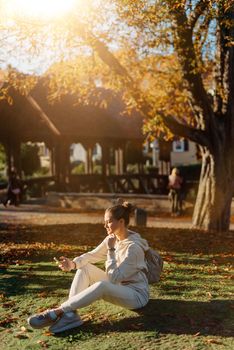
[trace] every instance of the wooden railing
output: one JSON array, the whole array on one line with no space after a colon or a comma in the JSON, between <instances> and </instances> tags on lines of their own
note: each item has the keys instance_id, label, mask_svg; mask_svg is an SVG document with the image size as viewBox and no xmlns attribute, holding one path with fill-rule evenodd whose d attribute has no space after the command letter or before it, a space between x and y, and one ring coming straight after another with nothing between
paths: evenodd
<instances>
[{"instance_id":1,"label":"wooden railing","mask_svg":"<svg viewBox=\"0 0 234 350\"><path fill-rule=\"evenodd\" d=\"M94 192L117 193L143 193L148 194L152 193L159 194L165 194L169 191L167 189L168 181L168 177L164 175L157 175L153 176L150 174L135 174L113 175L105 176L97 174L92 174L88 175L72 175L70 179L70 184L69 184L71 191L78 192Z\"/></svg>"},{"instance_id":2,"label":"wooden railing","mask_svg":"<svg viewBox=\"0 0 234 350\"><path fill-rule=\"evenodd\" d=\"M26 190L29 194L33 193L33 196L37 196L40 197L45 195L47 191L52 191L86 193L124 193L159 194L168 194L168 175L136 174L113 175L105 176L100 174L81 174L77 175L71 175L67 184L56 183L55 177L52 176L33 178L22 180ZM185 188L185 193L192 188L197 191L198 181L191 181L186 183ZM7 183L2 183L2 188L6 188Z\"/></svg>"}]
</instances>

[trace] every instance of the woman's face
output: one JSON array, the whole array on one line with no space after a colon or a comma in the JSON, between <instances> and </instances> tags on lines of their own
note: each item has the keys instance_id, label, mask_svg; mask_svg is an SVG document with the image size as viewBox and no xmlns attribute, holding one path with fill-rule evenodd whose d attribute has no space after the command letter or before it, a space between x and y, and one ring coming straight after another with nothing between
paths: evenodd
<instances>
[{"instance_id":1,"label":"woman's face","mask_svg":"<svg viewBox=\"0 0 234 350\"><path fill-rule=\"evenodd\" d=\"M110 212L106 212L104 216L104 226L107 232L107 234L114 234L118 233L118 231L120 227L120 220L115 219Z\"/></svg>"}]
</instances>

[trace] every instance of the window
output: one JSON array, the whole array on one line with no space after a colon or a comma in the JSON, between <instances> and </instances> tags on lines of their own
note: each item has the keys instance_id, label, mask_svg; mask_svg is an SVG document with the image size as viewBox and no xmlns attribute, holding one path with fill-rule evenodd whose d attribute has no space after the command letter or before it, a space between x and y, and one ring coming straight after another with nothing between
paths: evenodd
<instances>
[{"instance_id":1,"label":"window","mask_svg":"<svg viewBox=\"0 0 234 350\"><path fill-rule=\"evenodd\" d=\"M189 150L189 147L188 140L176 140L174 141L173 142L173 152L184 152Z\"/></svg>"}]
</instances>

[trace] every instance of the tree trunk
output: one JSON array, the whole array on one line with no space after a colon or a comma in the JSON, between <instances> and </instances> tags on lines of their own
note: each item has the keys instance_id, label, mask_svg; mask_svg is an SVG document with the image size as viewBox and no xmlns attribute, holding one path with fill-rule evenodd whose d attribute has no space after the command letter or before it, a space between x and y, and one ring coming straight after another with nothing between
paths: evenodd
<instances>
[{"instance_id":1,"label":"tree trunk","mask_svg":"<svg viewBox=\"0 0 234 350\"><path fill-rule=\"evenodd\" d=\"M211 154L206 150L203 154L202 166L198 191L196 202L193 215L193 227L217 232L226 232L229 230L231 210L232 197L234 193L234 179L232 171L233 167L234 152L233 151L228 154L228 159L224 155L220 156Z\"/></svg>"}]
</instances>

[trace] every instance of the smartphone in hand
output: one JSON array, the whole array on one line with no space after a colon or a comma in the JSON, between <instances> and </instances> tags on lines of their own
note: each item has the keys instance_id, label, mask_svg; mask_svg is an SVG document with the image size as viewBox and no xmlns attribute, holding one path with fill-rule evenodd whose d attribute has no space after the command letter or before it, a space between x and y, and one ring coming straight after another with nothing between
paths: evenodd
<instances>
[{"instance_id":1,"label":"smartphone in hand","mask_svg":"<svg viewBox=\"0 0 234 350\"><path fill-rule=\"evenodd\" d=\"M56 263L59 264L60 264L60 261L55 257L53 258Z\"/></svg>"}]
</instances>

